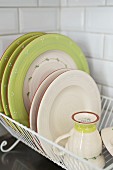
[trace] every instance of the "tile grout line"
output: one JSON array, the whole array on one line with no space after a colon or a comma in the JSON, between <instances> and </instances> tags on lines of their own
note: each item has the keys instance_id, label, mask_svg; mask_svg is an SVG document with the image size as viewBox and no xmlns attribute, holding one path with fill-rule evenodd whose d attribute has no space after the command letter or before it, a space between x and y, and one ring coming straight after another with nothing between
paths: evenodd
<instances>
[{"instance_id":1,"label":"tile grout line","mask_svg":"<svg viewBox=\"0 0 113 170\"><path fill-rule=\"evenodd\" d=\"M97 60L107 62L113 63L113 60L109 60L102 58L96 58L88 56L87 57L86 55L87 59L93 60Z\"/></svg>"},{"instance_id":2,"label":"tile grout line","mask_svg":"<svg viewBox=\"0 0 113 170\"><path fill-rule=\"evenodd\" d=\"M69 0L66 0L66 4L68 8L69 6Z\"/></svg>"},{"instance_id":3,"label":"tile grout line","mask_svg":"<svg viewBox=\"0 0 113 170\"><path fill-rule=\"evenodd\" d=\"M107 6L107 0L105 0L105 6Z\"/></svg>"},{"instance_id":4,"label":"tile grout line","mask_svg":"<svg viewBox=\"0 0 113 170\"><path fill-rule=\"evenodd\" d=\"M68 0L66 0L66 7L68 7Z\"/></svg>"},{"instance_id":5,"label":"tile grout line","mask_svg":"<svg viewBox=\"0 0 113 170\"><path fill-rule=\"evenodd\" d=\"M86 32L86 8L84 8L84 32Z\"/></svg>"},{"instance_id":6,"label":"tile grout line","mask_svg":"<svg viewBox=\"0 0 113 170\"><path fill-rule=\"evenodd\" d=\"M104 5L96 5L95 6L93 5L93 6L88 6L88 5L83 6L83 5L79 5L78 7L77 5L73 5L72 6L67 4L66 6L62 6L63 8L83 8L86 7L86 8L105 8L105 7L108 8L108 7L110 8L110 7L112 8L113 7L113 5L106 5L104 4ZM46 7L50 7L50 6L46 6ZM41 6L42 8L43 6ZM44 7L45 7L45 6Z\"/></svg>"},{"instance_id":7,"label":"tile grout line","mask_svg":"<svg viewBox=\"0 0 113 170\"><path fill-rule=\"evenodd\" d=\"M20 21L19 12L19 8L17 8L17 12L18 20L18 33L20 33Z\"/></svg>"},{"instance_id":8,"label":"tile grout line","mask_svg":"<svg viewBox=\"0 0 113 170\"><path fill-rule=\"evenodd\" d=\"M37 7L39 7L39 0L37 0Z\"/></svg>"},{"instance_id":9,"label":"tile grout line","mask_svg":"<svg viewBox=\"0 0 113 170\"><path fill-rule=\"evenodd\" d=\"M112 86L98 82L98 81L95 82L100 85L102 86L100 87L104 87L111 88L113 89L113 86Z\"/></svg>"},{"instance_id":10,"label":"tile grout line","mask_svg":"<svg viewBox=\"0 0 113 170\"><path fill-rule=\"evenodd\" d=\"M64 30L62 31L69 32L73 32L77 33L75 32L87 33L92 34L103 35L103 34L107 35L111 35L112 37L113 33L100 32L93 32L85 30L86 31L78 30L74 30L66 29L68 30Z\"/></svg>"},{"instance_id":11,"label":"tile grout line","mask_svg":"<svg viewBox=\"0 0 113 170\"><path fill-rule=\"evenodd\" d=\"M105 59L105 35L104 33L103 42L103 59Z\"/></svg>"},{"instance_id":12,"label":"tile grout line","mask_svg":"<svg viewBox=\"0 0 113 170\"><path fill-rule=\"evenodd\" d=\"M66 6L61 6L64 8L85 8L83 7L88 8L98 8L103 7L104 9L104 7L108 8L112 8L113 6L113 5L106 5L108 4L100 5L90 6L86 5L86 6L81 5L77 6L78 5L74 5L70 6L72 5L67 5L67 0L66 2ZM39 1L37 0L37 5L35 6L0 6L0 10L2 7L2 9L7 8L37 8L38 7L43 8L47 8L60 7L58 6L47 6L39 5Z\"/></svg>"},{"instance_id":13,"label":"tile grout line","mask_svg":"<svg viewBox=\"0 0 113 170\"><path fill-rule=\"evenodd\" d=\"M61 1L59 1L59 32L61 32L61 14L62 6Z\"/></svg>"},{"instance_id":14,"label":"tile grout line","mask_svg":"<svg viewBox=\"0 0 113 170\"><path fill-rule=\"evenodd\" d=\"M37 8L37 6L10 6L12 7L8 6L4 7L6 6L0 6L0 9L5 9L18 8Z\"/></svg>"}]
</instances>

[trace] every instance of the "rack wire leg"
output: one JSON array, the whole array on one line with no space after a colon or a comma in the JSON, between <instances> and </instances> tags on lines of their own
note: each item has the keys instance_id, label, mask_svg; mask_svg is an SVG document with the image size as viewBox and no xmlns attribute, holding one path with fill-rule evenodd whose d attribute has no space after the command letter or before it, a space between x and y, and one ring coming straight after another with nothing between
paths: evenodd
<instances>
[{"instance_id":1,"label":"rack wire leg","mask_svg":"<svg viewBox=\"0 0 113 170\"><path fill-rule=\"evenodd\" d=\"M5 153L10 151L20 142L19 138L12 146L7 149L3 149L5 148L3 147L7 145L7 141L4 140L1 144L0 147L1 151Z\"/></svg>"}]
</instances>

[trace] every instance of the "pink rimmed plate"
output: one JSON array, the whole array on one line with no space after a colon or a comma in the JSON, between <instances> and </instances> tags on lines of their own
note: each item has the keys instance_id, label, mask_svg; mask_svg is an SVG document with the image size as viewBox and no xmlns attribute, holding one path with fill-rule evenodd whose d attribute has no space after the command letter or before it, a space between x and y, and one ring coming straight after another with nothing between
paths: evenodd
<instances>
[{"instance_id":1,"label":"pink rimmed plate","mask_svg":"<svg viewBox=\"0 0 113 170\"><path fill-rule=\"evenodd\" d=\"M41 101L42 98L45 92L54 79L58 77L58 76L66 71L70 70L68 69L60 69L58 70L57 70L52 73L41 83L34 96L32 102L30 110L30 128L35 131L37 131L37 123L38 111Z\"/></svg>"},{"instance_id":2,"label":"pink rimmed plate","mask_svg":"<svg viewBox=\"0 0 113 170\"><path fill-rule=\"evenodd\" d=\"M73 120L71 118L73 113L81 111L87 111L94 112L100 115L101 111L101 105L100 94L97 86L95 82L92 78L91 76L84 72L79 70L72 70L65 72L58 76L50 85L44 94L44 95L41 101L38 113L37 121L37 125L38 133L48 139L52 141L54 141L60 136L67 133L73 128L74 124ZM52 148L47 146L45 142L41 140L41 145L47 154L52 157Z\"/></svg>"}]
</instances>

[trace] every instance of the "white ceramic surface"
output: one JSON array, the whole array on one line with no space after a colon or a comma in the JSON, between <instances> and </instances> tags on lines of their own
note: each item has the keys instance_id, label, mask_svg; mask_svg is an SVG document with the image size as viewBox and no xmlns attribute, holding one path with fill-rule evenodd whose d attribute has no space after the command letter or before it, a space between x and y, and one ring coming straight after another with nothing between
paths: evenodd
<instances>
[{"instance_id":1,"label":"white ceramic surface","mask_svg":"<svg viewBox=\"0 0 113 170\"><path fill-rule=\"evenodd\" d=\"M50 85L46 91L41 101L41 103L39 109L38 117L37 122L37 126L39 134L53 141L62 135L69 132L73 127L74 123L71 118L72 114L76 112L83 111L90 111L99 114L101 113L101 103L100 96L97 85L96 84L92 78L86 73L82 71L76 70L73 70L66 72L56 78ZM46 145L41 141L41 143L44 149L47 153L51 155L51 154Z\"/></svg>"},{"instance_id":2,"label":"white ceramic surface","mask_svg":"<svg viewBox=\"0 0 113 170\"><path fill-rule=\"evenodd\" d=\"M102 141L99 133L96 126L96 122L99 120L99 116L94 113L86 112L77 112L79 113L74 113L72 117L73 121L75 121L75 124L73 129L68 133L58 137L55 141L57 144L62 140L67 138L68 139L65 146L66 149L72 152L76 155L83 158L89 159L95 157L97 157L101 152L102 154ZM56 155L58 153L57 151ZM88 145L91 144L90 146Z\"/></svg>"},{"instance_id":3,"label":"white ceramic surface","mask_svg":"<svg viewBox=\"0 0 113 170\"><path fill-rule=\"evenodd\" d=\"M37 58L31 65L26 75L26 77L24 81L23 94L24 101L27 111L29 112L31 104L32 101L35 93L37 89L45 78L51 73L56 70L58 69L65 68L77 69L77 67L75 63L68 54L64 53L63 51L53 50L52 51L48 51L38 57Z\"/></svg>"},{"instance_id":4,"label":"white ceramic surface","mask_svg":"<svg viewBox=\"0 0 113 170\"><path fill-rule=\"evenodd\" d=\"M37 63L35 68L36 68L33 73L31 77L32 77L30 82L29 83L29 98L31 102L32 100L34 95L37 89L43 80L50 74L54 71L62 68L69 68L73 69L77 68L74 62L69 55L63 52L63 51L54 50L52 51L48 51L39 56L40 59L41 57L41 62Z\"/></svg>"},{"instance_id":5,"label":"white ceramic surface","mask_svg":"<svg viewBox=\"0 0 113 170\"><path fill-rule=\"evenodd\" d=\"M70 157L71 156L67 155L65 156L64 157L64 163L66 166L68 170L76 169L79 170L93 170L92 166L93 167L96 166L98 168L104 168L105 164L105 159L103 155L100 155L94 158L86 160L88 161L88 162L92 164L91 168L88 164L88 166L84 163L82 163L82 162Z\"/></svg>"},{"instance_id":6,"label":"white ceramic surface","mask_svg":"<svg viewBox=\"0 0 113 170\"><path fill-rule=\"evenodd\" d=\"M55 78L56 78L61 74L66 71L68 71L68 69L60 69L58 70L57 70L50 74L41 84L37 90L33 98L33 99L30 110L30 128L35 131L39 130L37 128L38 111L40 104L42 98L46 90Z\"/></svg>"},{"instance_id":7,"label":"white ceramic surface","mask_svg":"<svg viewBox=\"0 0 113 170\"><path fill-rule=\"evenodd\" d=\"M94 158L88 160L89 162L100 168L103 168L105 165L105 159L103 154L100 155Z\"/></svg>"},{"instance_id":8,"label":"white ceramic surface","mask_svg":"<svg viewBox=\"0 0 113 170\"><path fill-rule=\"evenodd\" d=\"M70 136L66 144L66 147L65 148L70 151L76 154L77 156L82 157L88 159L92 158L93 157L97 157L102 151L102 141L100 137L99 133L96 129L94 132L90 133L84 133L84 134L79 132L74 129L72 129L69 134ZM89 142L92 145L90 146L89 147Z\"/></svg>"},{"instance_id":9,"label":"white ceramic surface","mask_svg":"<svg viewBox=\"0 0 113 170\"><path fill-rule=\"evenodd\" d=\"M105 146L111 155L113 156L113 127L107 127L109 128L102 129L101 134L103 142Z\"/></svg>"},{"instance_id":10,"label":"white ceramic surface","mask_svg":"<svg viewBox=\"0 0 113 170\"><path fill-rule=\"evenodd\" d=\"M42 62L42 58L41 57L37 57L35 61L34 59L34 61L31 65L27 73L24 81L23 94L24 101L27 111L29 112L31 105L29 97L29 90L30 92L29 88L29 84L32 78L32 75L34 71L35 70L37 65L41 62Z\"/></svg>"}]
</instances>

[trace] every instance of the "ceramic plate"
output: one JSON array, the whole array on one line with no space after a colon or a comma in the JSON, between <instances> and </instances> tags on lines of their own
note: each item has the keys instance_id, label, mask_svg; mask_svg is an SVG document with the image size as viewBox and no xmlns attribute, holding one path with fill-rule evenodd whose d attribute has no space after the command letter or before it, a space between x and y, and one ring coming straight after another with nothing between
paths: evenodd
<instances>
[{"instance_id":1,"label":"ceramic plate","mask_svg":"<svg viewBox=\"0 0 113 170\"><path fill-rule=\"evenodd\" d=\"M101 134L103 142L105 146L111 155L113 156L113 127L107 127L109 128L102 129Z\"/></svg>"},{"instance_id":2,"label":"ceramic plate","mask_svg":"<svg viewBox=\"0 0 113 170\"><path fill-rule=\"evenodd\" d=\"M29 37L31 38L26 38L28 39L24 40L24 42L19 45L15 50L8 61L7 65L6 65L2 80L1 87L1 93L2 103L4 111L4 113L8 116L10 116L9 106L8 105L7 94L8 82L11 70L13 66L13 65L20 53L31 41L40 36L44 34L41 33L39 33L35 34L36 35Z\"/></svg>"},{"instance_id":3,"label":"ceramic plate","mask_svg":"<svg viewBox=\"0 0 113 170\"><path fill-rule=\"evenodd\" d=\"M1 89L2 75L3 77L4 70L8 61L10 57L14 51L22 42L28 38L37 34L37 32L30 32L32 33L28 33L26 34L21 36L14 41L13 40L13 44L12 42L11 45L7 48L2 57L0 61L0 89ZM3 110L1 102L0 103L0 111L3 112ZM0 94L0 100L1 98L1 92Z\"/></svg>"},{"instance_id":4,"label":"ceramic plate","mask_svg":"<svg viewBox=\"0 0 113 170\"><path fill-rule=\"evenodd\" d=\"M48 51L41 55L37 58L36 59L31 65L28 71L24 82L24 86L23 90L24 94L24 99L27 110L29 112L32 100L35 93L37 89L41 83L49 74L58 69L63 68L69 68L76 69L77 67L76 65L70 57L70 56L62 51L54 50L50 50L52 51Z\"/></svg>"},{"instance_id":5,"label":"ceramic plate","mask_svg":"<svg viewBox=\"0 0 113 170\"><path fill-rule=\"evenodd\" d=\"M55 71L48 76L40 85L35 94L31 105L30 112L30 128L35 131L37 131L37 117L38 111L40 104L42 98L46 90L55 78L61 74L66 71L68 71L68 69L60 69L56 71Z\"/></svg>"},{"instance_id":6,"label":"ceramic plate","mask_svg":"<svg viewBox=\"0 0 113 170\"><path fill-rule=\"evenodd\" d=\"M24 82L23 91L23 95L24 101L26 108L27 112L31 111L30 110L31 104L29 97L30 92L29 87L30 82L32 78L32 75L40 61L40 57L37 57L30 66L25 78Z\"/></svg>"},{"instance_id":7,"label":"ceramic plate","mask_svg":"<svg viewBox=\"0 0 113 170\"><path fill-rule=\"evenodd\" d=\"M80 48L69 38L65 36L57 34L46 34L34 40L28 45L24 49L19 56L14 66L10 75L10 77L8 89L8 98L10 111L12 114L13 119L29 127L28 114L25 107L23 99L23 86L25 77L30 66L37 57L46 52L52 50L56 50L63 51L69 55L73 60L76 64L78 69L82 70L89 73L89 70L87 62Z\"/></svg>"},{"instance_id":8,"label":"ceramic plate","mask_svg":"<svg viewBox=\"0 0 113 170\"><path fill-rule=\"evenodd\" d=\"M70 56L62 51L54 50L50 50L52 51L48 51L41 55L40 55L39 59L42 60L35 65L35 69L33 73L29 82L29 98L31 102L32 100L37 88L38 88L41 82L50 74L54 71L62 68L69 68L76 69L77 67L76 65L70 57Z\"/></svg>"},{"instance_id":9,"label":"ceramic plate","mask_svg":"<svg viewBox=\"0 0 113 170\"><path fill-rule=\"evenodd\" d=\"M87 111L94 112L98 114L100 114L101 110L101 103L99 91L97 86L93 79L89 75L82 71L78 70L72 70L61 74L52 82L46 91L41 101L38 114L37 123L37 127L39 134L50 140L54 141L60 136L67 133L73 128L74 124L74 123L71 117L73 113L81 111ZM45 142L41 141L41 144L43 148L47 154L50 154L50 149L49 151L47 146L46 148Z\"/></svg>"},{"instance_id":10,"label":"ceramic plate","mask_svg":"<svg viewBox=\"0 0 113 170\"><path fill-rule=\"evenodd\" d=\"M3 112L3 109L1 101L1 96L0 98L0 112Z\"/></svg>"}]
</instances>

